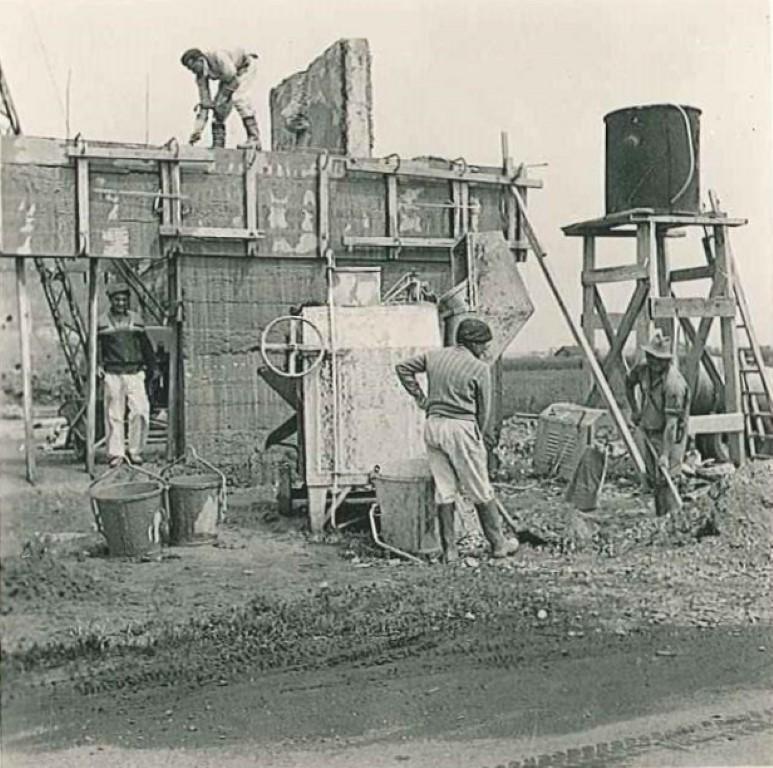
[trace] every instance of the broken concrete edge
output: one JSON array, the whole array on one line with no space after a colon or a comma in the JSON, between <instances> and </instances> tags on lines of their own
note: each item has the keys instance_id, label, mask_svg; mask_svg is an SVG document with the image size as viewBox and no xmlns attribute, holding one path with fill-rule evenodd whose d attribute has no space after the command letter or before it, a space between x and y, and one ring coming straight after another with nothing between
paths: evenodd
<instances>
[{"instance_id":1,"label":"broken concrete edge","mask_svg":"<svg viewBox=\"0 0 773 768\"><path fill-rule=\"evenodd\" d=\"M273 150L312 148L354 156L371 157L373 148L372 91L369 43L365 38L339 40L328 48L305 69L287 77L270 91L271 141ZM297 119L299 126L295 131L290 123Z\"/></svg>"}]
</instances>

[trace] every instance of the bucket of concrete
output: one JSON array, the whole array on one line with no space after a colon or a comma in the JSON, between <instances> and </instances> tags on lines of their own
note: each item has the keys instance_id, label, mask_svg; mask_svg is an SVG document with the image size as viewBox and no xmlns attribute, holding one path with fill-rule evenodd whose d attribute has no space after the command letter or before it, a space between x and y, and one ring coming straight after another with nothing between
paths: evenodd
<instances>
[{"instance_id":1,"label":"bucket of concrete","mask_svg":"<svg viewBox=\"0 0 773 768\"><path fill-rule=\"evenodd\" d=\"M131 557L160 554L162 529L166 516L166 487L161 478L143 470L146 479L115 482L115 469L91 484L89 491L93 514L98 531L106 538L109 556L127 556Z\"/></svg>"},{"instance_id":2,"label":"bucket of concrete","mask_svg":"<svg viewBox=\"0 0 773 768\"><path fill-rule=\"evenodd\" d=\"M167 477L169 488L169 498L170 544L186 546L213 543L217 536L217 527L224 518L226 502L226 477L213 465L198 456L193 448L189 448L185 455L162 470L162 476ZM174 467L186 473L173 476L168 476ZM206 470L190 474L186 472L191 468Z\"/></svg>"},{"instance_id":3,"label":"bucket of concrete","mask_svg":"<svg viewBox=\"0 0 773 768\"><path fill-rule=\"evenodd\" d=\"M395 549L414 554L432 554L440 550L434 499L434 486L427 459L413 459L374 468L371 478L375 490L380 512L381 534L385 543Z\"/></svg>"}]
</instances>

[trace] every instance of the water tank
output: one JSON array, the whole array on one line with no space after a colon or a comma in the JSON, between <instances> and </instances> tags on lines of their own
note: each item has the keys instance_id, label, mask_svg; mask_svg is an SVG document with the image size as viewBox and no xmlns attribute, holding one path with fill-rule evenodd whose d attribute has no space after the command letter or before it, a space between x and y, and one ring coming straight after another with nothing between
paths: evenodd
<instances>
[{"instance_id":1,"label":"water tank","mask_svg":"<svg viewBox=\"0 0 773 768\"><path fill-rule=\"evenodd\" d=\"M651 208L660 213L698 213L700 209L699 166L699 133L700 109L670 103L626 108L613 111L605 116L606 132L606 210L608 214L635 208Z\"/></svg>"}]
</instances>

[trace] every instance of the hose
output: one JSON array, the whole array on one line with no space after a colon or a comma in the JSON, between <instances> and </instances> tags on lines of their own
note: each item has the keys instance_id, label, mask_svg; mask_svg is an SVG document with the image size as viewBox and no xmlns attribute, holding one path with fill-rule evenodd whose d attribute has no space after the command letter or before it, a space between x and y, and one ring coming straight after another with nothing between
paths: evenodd
<instances>
[{"instance_id":1,"label":"hose","mask_svg":"<svg viewBox=\"0 0 773 768\"><path fill-rule=\"evenodd\" d=\"M679 112L684 120L690 157L690 168L686 179L679 191L670 199L670 204L674 204L676 200L680 198L692 182L695 171L695 152L690 121L686 112L682 106L677 104L669 104Z\"/></svg>"}]
</instances>

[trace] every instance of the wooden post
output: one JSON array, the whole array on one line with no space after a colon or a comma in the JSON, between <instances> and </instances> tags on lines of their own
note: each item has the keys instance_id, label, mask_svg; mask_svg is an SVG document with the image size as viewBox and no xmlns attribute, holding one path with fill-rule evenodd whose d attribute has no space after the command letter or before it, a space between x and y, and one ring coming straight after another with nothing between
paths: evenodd
<instances>
[{"instance_id":1,"label":"wooden post","mask_svg":"<svg viewBox=\"0 0 773 768\"><path fill-rule=\"evenodd\" d=\"M660 297L671 297L670 263L666 245L665 229L657 227L656 232L657 285L657 295ZM661 331L675 342L676 330L677 326L673 318L661 318L655 323Z\"/></svg>"},{"instance_id":2,"label":"wooden post","mask_svg":"<svg viewBox=\"0 0 773 768\"><path fill-rule=\"evenodd\" d=\"M97 377L97 345L99 264L97 258L92 257L89 261L88 281L88 382L86 460L86 470L92 477L95 473L96 414L96 406L98 382Z\"/></svg>"},{"instance_id":3,"label":"wooden post","mask_svg":"<svg viewBox=\"0 0 773 768\"><path fill-rule=\"evenodd\" d=\"M88 281L88 329L87 362L86 445L86 471L93 476L95 472L96 417L97 377L97 333L98 311L98 281L99 271L97 258L93 258L89 260ZM82 256L90 256L89 193L89 160L84 158L76 158L77 231L77 253Z\"/></svg>"},{"instance_id":4,"label":"wooden post","mask_svg":"<svg viewBox=\"0 0 773 768\"><path fill-rule=\"evenodd\" d=\"M653 257L654 239L653 235L654 225L650 222L640 222L637 227L637 264L647 268L651 276L655 273L656 269L655 259ZM651 335L651 324L648 305L646 303L636 320L635 328L637 351L644 345L648 343Z\"/></svg>"},{"instance_id":5,"label":"wooden post","mask_svg":"<svg viewBox=\"0 0 773 768\"><path fill-rule=\"evenodd\" d=\"M595 351L595 325L594 318L595 306L596 286L591 284L583 284L582 309L582 315L581 319L583 332L591 348ZM595 269L596 263L595 235L584 235L583 240L583 274ZM593 374L588 370L587 387L593 387Z\"/></svg>"},{"instance_id":6,"label":"wooden post","mask_svg":"<svg viewBox=\"0 0 773 768\"><path fill-rule=\"evenodd\" d=\"M20 256L15 259L17 296L17 309L19 326L23 402L23 412L25 439L26 478L31 483L35 483L37 479L32 407L31 360L30 347L31 321L26 279L26 263L25 258Z\"/></svg>"},{"instance_id":7,"label":"wooden post","mask_svg":"<svg viewBox=\"0 0 773 768\"><path fill-rule=\"evenodd\" d=\"M742 413L742 407L735 317L720 317L723 365L724 369L724 409L726 413ZM728 254L726 238L727 234L725 225L714 225L715 256L716 262L715 283L718 295L734 299L733 270ZM745 461L744 435L742 431L727 434L728 448L731 459L737 466Z\"/></svg>"}]
</instances>

